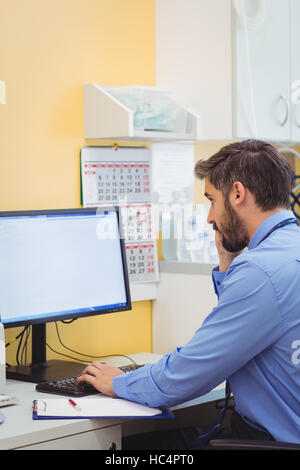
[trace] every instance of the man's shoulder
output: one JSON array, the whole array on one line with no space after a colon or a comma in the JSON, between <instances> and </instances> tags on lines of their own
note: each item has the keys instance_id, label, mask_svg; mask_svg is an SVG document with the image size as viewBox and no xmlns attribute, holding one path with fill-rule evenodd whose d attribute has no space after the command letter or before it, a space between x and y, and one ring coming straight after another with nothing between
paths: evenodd
<instances>
[{"instance_id":1,"label":"man's shoulder","mask_svg":"<svg viewBox=\"0 0 300 470\"><path fill-rule=\"evenodd\" d=\"M297 259L297 253L288 246L282 246L280 250L275 246L268 244L264 244L250 250L246 250L240 255L234 259L230 267L232 271L243 269L250 269L252 272L256 270L264 272L267 277L272 277L285 267L287 267ZM300 257L300 250L299 255Z\"/></svg>"}]
</instances>

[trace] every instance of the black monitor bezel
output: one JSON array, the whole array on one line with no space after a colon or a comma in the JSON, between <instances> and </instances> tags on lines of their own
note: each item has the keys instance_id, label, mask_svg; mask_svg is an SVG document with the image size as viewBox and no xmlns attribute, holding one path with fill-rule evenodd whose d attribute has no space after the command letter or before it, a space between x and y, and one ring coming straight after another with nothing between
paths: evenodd
<instances>
[{"instance_id":1,"label":"black monitor bezel","mask_svg":"<svg viewBox=\"0 0 300 470\"><path fill-rule=\"evenodd\" d=\"M126 297L126 305L121 307L113 308L89 310L74 313L70 312L65 315L54 315L50 317L40 318L34 318L6 323L2 321L4 328L9 328L41 324L52 322L82 318L86 317L132 310L130 290L130 285L127 266L126 251L124 238L122 234L122 230L120 214L120 208L117 206L106 206L104 207L74 208L68 209L51 209L33 210L11 211L0 211L0 217L27 216L52 215L73 214L71 213L81 214L85 214L109 211L112 212L116 212L117 216L120 236L120 245L124 277ZM1 320L1 311L0 313L0 322Z\"/></svg>"}]
</instances>

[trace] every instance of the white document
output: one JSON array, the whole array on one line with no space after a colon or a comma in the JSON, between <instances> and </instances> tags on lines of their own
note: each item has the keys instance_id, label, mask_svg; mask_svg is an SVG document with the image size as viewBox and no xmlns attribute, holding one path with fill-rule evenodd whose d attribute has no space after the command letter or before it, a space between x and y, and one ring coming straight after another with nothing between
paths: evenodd
<instances>
[{"instance_id":1,"label":"white document","mask_svg":"<svg viewBox=\"0 0 300 470\"><path fill-rule=\"evenodd\" d=\"M122 399L101 395L91 398L87 397L83 398L77 398L71 399L79 406L73 407L68 398L38 399L36 402L36 406L35 410L38 417L53 417L80 418L85 417L89 418L98 417L149 417L161 414L161 410L160 409L148 407L137 403Z\"/></svg>"},{"instance_id":2,"label":"white document","mask_svg":"<svg viewBox=\"0 0 300 470\"><path fill-rule=\"evenodd\" d=\"M193 203L194 191L194 148L192 144L152 144L153 192L153 196L154 202L161 204L186 204Z\"/></svg>"}]
</instances>

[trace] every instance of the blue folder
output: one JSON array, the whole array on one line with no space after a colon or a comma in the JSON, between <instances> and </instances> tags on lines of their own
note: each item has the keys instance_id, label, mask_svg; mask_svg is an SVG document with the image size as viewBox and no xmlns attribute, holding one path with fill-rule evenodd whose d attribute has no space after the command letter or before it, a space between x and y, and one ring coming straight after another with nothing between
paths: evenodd
<instances>
[{"instance_id":1,"label":"blue folder","mask_svg":"<svg viewBox=\"0 0 300 470\"><path fill-rule=\"evenodd\" d=\"M94 416L96 415L88 416L84 416L80 415L76 416L72 415L72 416L68 415L62 416L50 416L38 415L37 400L33 400L32 420L37 420L62 419L81 419L112 418L122 418L127 419L131 418L138 419L152 418L157 419L174 419L174 414L169 409L165 408L160 408L161 412L155 415L147 416L140 415L138 416L128 415L130 416L119 416L115 415L109 416Z\"/></svg>"}]
</instances>

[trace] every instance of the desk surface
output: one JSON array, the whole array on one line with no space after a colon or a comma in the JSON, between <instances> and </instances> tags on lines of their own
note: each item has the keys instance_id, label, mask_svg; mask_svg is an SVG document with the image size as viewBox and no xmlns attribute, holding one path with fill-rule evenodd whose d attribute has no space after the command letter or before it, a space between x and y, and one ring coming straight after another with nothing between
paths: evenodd
<instances>
[{"instance_id":1,"label":"desk surface","mask_svg":"<svg viewBox=\"0 0 300 470\"><path fill-rule=\"evenodd\" d=\"M32 406L33 400L41 397L41 394L35 390L35 384L10 380L8 380L6 386L6 395L18 398L18 404L0 408L1 411L5 417L4 423L0 425L0 449L10 449L22 447L42 442L88 431L99 429L117 424L124 423L124 419L117 418L113 419L72 419L50 420L32 420ZM216 400L224 397L224 386L221 385L209 393L203 396L172 408L174 410ZM161 355L147 353L132 354L131 356L137 363L155 362ZM111 358L108 362L117 365L123 365L129 362L124 358ZM53 395L42 394L46 397L53 397Z\"/></svg>"}]
</instances>

